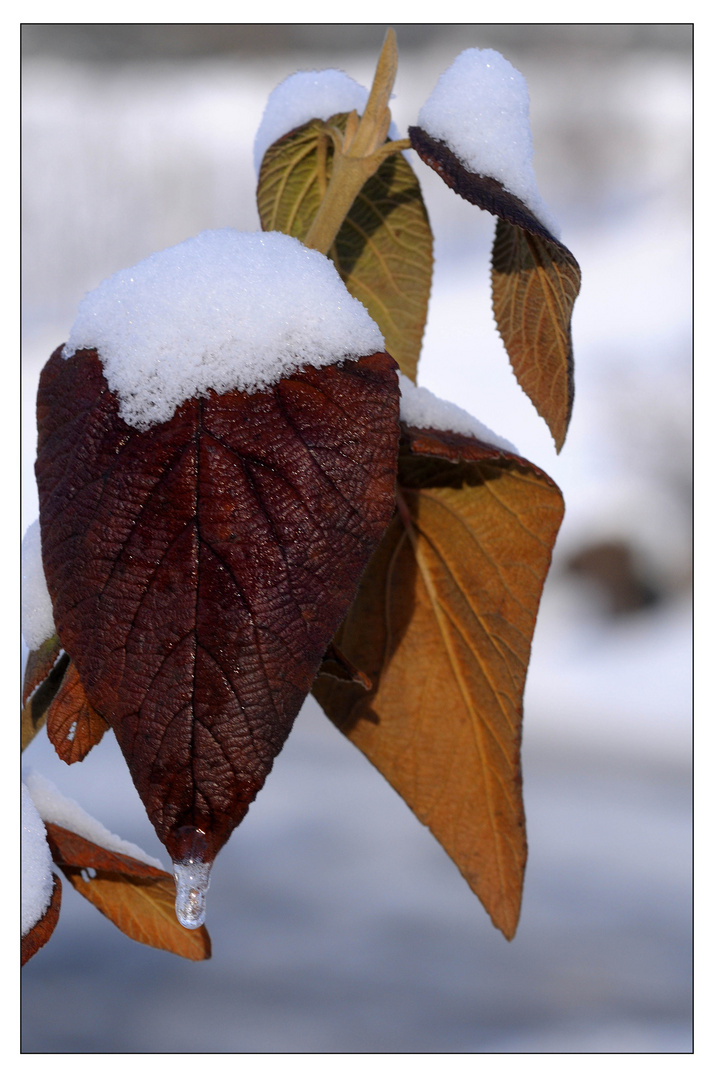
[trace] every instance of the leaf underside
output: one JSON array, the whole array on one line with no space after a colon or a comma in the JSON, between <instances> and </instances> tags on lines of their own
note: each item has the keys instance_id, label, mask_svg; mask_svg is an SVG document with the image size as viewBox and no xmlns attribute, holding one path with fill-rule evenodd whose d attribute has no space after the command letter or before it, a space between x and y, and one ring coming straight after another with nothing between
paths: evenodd
<instances>
[{"instance_id":1,"label":"leaf underside","mask_svg":"<svg viewBox=\"0 0 717 1080\"><path fill-rule=\"evenodd\" d=\"M46 944L53 932L57 924L61 905L62 887L60 879L53 872L52 876L53 888L49 907L38 921L21 939L21 966L28 962L36 952Z\"/></svg>"},{"instance_id":2,"label":"leaf underside","mask_svg":"<svg viewBox=\"0 0 717 1080\"><path fill-rule=\"evenodd\" d=\"M213 859L264 783L356 588L360 576L393 513L398 435L398 387L394 361L384 353L318 369L307 367L262 392L215 394L183 404L169 422L141 432L123 423L94 349L63 359L59 348L42 371L38 396L38 481L43 560L60 640L76 666L88 703L113 729L153 825L175 861L185 858L188 830L205 833L204 859Z\"/></svg>"},{"instance_id":3,"label":"leaf underside","mask_svg":"<svg viewBox=\"0 0 717 1080\"><path fill-rule=\"evenodd\" d=\"M52 823L45 824L53 859L76 890L87 899L125 934L139 943L171 952L190 960L210 959L211 942L205 927L190 931L179 924L175 914L175 886L173 877L168 873L134 858L107 850L65 828Z\"/></svg>"},{"instance_id":4,"label":"leaf underside","mask_svg":"<svg viewBox=\"0 0 717 1080\"><path fill-rule=\"evenodd\" d=\"M319 676L312 691L331 720L371 760L443 846L507 938L514 935L519 915L526 850L520 767L522 699L537 609L563 510L561 493L547 476L527 461L463 435L405 428L399 460L398 513L368 567L355 600L335 639L340 650L371 679L373 690Z\"/></svg>"},{"instance_id":5,"label":"leaf underside","mask_svg":"<svg viewBox=\"0 0 717 1080\"><path fill-rule=\"evenodd\" d=\"M571 324L572 312L580 287L580 269L573 255L520 200L494 178L470 172L446 144L417 127L410 127L409 134L413 147L425 163L440 175L444 182L463 198L498 217L492 257L492 276L493 308L496 322L518 382L548 425L558 450L563 446L572 411L574 388Z\"/></svg>"},{"instance_id":6,"label":"leaf underside","mask_svg":"<svg viewBox=\"0 0 717 1080\"><path fill-rule=\"evenodd\" d=\"M384 335L387 351L396 359L402 372L414 381L426 319L432 272L432 235L417 178L402 154L394 154L381 165L375 175L366 183L351 208L329 254L349 291L364 304ZM348 114L338 114L326 122L315 119L282 137L268 149L262 162L256 198L263 230L283 232L303 240L316 214L331 175L333 145L328 132L332 126L344 131Z\"/></svg>"}]
</instances>

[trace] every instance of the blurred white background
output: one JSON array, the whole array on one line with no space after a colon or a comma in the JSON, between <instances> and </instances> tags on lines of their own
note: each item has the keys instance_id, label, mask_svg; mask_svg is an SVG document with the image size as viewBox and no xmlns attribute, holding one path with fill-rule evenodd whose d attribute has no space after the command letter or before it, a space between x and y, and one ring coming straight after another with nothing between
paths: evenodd
<instances>
[{"instance_id":1,"label":"blurred white background","mask_svg":"<svg viewBox=\"0 0 717 1080\"><path fill-rule=\"evenodd\" d=\"M468 409L555 478L568 507L538 621L525 705L524 777L530 851L522 919L514 942L505 943L442 850L362 756L308 702L256 805L216 862L207 910L215 957L201 966L131 943L66 884L58 930L23 972L23 1047L26 1052L236 1051L241 1052L688 1052L691 1047L691 284L692 28L677 25L396 25L400 55L393 114L402 134L450 61L465 47L497 48L526 76L530 89L536 172L542 194L583 270L583 288L575 308L576 407L565 449L557 458L546 428L516 384L492 319L488 275L494 220L461 200L415 159L436 240L436 268L419 382ZM26 26L23 37L23 453L23 528L36 518L34 398L39 371L53 349L66 338L81 297L110 273L207 228L257 229L251 144L268 94L283 77L300 68L338 67L369 86L385 26L70 25ZM111 829L165 859L110 733L81 766L65 767L41 734L24 757Z\"/></svg>"}]
</instances>

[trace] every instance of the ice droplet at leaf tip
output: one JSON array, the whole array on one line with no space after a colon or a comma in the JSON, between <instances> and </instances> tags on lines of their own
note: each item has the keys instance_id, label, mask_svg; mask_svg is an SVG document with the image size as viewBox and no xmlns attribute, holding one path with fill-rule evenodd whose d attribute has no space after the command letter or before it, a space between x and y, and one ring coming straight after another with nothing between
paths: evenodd
<instances>
[{"instance_id":1,"label":"ice droplet at leaf tip","mask_svg":"<svg viewBox=\"0 0 717 1080\"><path fill-rule=\"evenodd\" d=\"M204 924L206 913L206 893L209 887L212 862L189 859L185 861L173 863L173 870L176 886L176 898L175 909L178 921L187 929L197 929Z\"/></svg>"}]
</instances>

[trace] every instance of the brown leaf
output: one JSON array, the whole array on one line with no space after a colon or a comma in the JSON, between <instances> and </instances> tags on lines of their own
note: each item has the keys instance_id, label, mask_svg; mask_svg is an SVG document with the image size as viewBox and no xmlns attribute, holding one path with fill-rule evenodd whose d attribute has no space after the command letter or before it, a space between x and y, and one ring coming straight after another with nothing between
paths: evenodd
<instances>
[{"instance_id":1,"label":"brown leaf","mask_svg":"<svg viewBox=\"0 0 717 1080\"><path fill-rule=\"evenodd\" d=\"M75 665L70 661L61 685L48 710L46 718L48 736L61 759L69 764L83 760L87 754L101 739L109 727L88 702Z\"/></svg>"},{"instance_id":2,"label":"brown leaf","mask_svg":"<svg viewBox=\"0 0 717 1080\"><path fill-rule=\"evenodd\" d=\"M413 147L425 163L440 175L446 184L468 201L498 217L493 249L492 272L493 307L497 325L519 383L549 427L558 451L564 443L572 409L574 389L571 316L580 287L580 269L573 255L547 228L524 203L494 178L470 172L446 144L433 138L419 127L409 127L409 134Z\"/></svg>"},{"instance_id":3,"label":"brown leaf","mask_svg":"<svg viewBox=\"0 0 717 1080\"><path fill-rule=\"evenodd\" d=\"M573 256L564 246L505 221L498 221L493 249L492 278L494 315L518 381L548 425L558 450L563 447L572 410L574 393L573 356L570 326L573 307L580 288L580 270Z\"/></svg>"},{"instance_id":4,"label":"brown leaf","mask_svg":"<svg viewBox=\"0 0 717 1080\"><path fill-rule=\"evenodd\" d=\"M26 669L23 693L23 706L21 714L21 750L23 751L45 724L48 711L62 683L70 658L64 653L58 657L60 646L57 640L57 652L54 645L42 653L51 642L44 643L40 650L30 653Z\"/></svg>"},{"instance_id":5,"label":"brown leaf","mask_svg":"<svg viewBox=\"0 0 717 1080\"><path fill-rule=\"evenodd\" d=\"M543 472L521 458L467 437L447 432L406 429L399 461L399 513L388 529L363 578L356 598L336 638L337 646L372 679L374 691L367 693L355 684L318 677L312 690L329 717L371 760L445 848L506 938L514 935L519 915L526 850L520 767L522 699L537 609L563 509L560 491Z\"/></svg>"},{"instance_id":6,"label":"brown leaf","mask_svg":"<svg viewBox=\"0 0 717 1080\"><path fill-rule=\"evenodd\" d=\"M58 825L45 823L53 859L76 890L92 903L126 935L142 944L172 952L191 960L208 959L211 955L211 941L205 928L189 930L180 925L175 914L175 885L172 875L132 857L109 851Z\"/></svg>"},{"instance_id":7,"label":"brown leaf","mask_svg":"<svg viewBox=\"0 0 717 1080\"><path fill-rule=\"evenodd\" d=\"M152 822L174 861L183 861L202 832L202 861L210 862L243 817L270 770L394 508L399 400L395 362L385 353L318 369L308 367L262 392L214 394L183 404L169 421L140 432L120 420L116 396L109 391L96 351L86 349L65 360L58 349L42 372L38 397L38 479L43 560L60 639L76 665L89 702L112 726Z\"/></svg>"},{"instance_id":8,"label":"brown leaf","mask_svg":"<svg viewBox=\"0 0 717 1080\"><path fill-rule=\"evenodd\" d=\"M21 939L21 966L25 964L38 950L46 944L57 925L61 903L62 886L59 878L53 873L52 877L54 885L49 906L41 918Z\"/></svg>"}]
</instances>

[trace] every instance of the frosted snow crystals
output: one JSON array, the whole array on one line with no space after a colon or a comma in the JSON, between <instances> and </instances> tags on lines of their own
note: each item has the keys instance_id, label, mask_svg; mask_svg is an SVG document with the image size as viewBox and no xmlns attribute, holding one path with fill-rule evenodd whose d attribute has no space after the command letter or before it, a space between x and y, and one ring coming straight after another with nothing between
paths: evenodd
<instances>
[{"instance_id":1,"label":"frosted snow crystals","mask_svg":"<svg viewBox=\"0 0 717 1080\"><path fill-rule=\"evenodd\" d=\"M53 889L52 866L52 856L47 842L45 826L35 805L27 786L23 782L22 787L22 908L21 931L23 936L40 920L50 905Z\"/></svg>"},{"instance_id":2,"label":"frosted snow crystals","mask_svg":"<svg viewBox=\"0 0 717 1080\"><path fill-rule=\"evenodd\" d=\"M307 364L319 367L383 350L383 336L363 305L348 292L331 260L305 247L295 238L275 232L241 233L233 229L208 230L191 239L149 257L130 269L117 272L84 298L63 353L66 358L81 348L97 348L110 389L118 395L120 417L140 430L170 420L179 404L213 390L220 394L235 389L251 393L268 387Z\"/></svg>"},{"instance_id":3,"label":"frosted snow crystals","mask_svg":"<svg viewBox=\"0 0 717 1080\"><path fill-rule=\"evenodd\" d=\"M553 234L557 235L557 227L539 193L533 167L533 152L529 115L529 94L525 78L496 50L471 48L461 53L440 77L434 90L419 112L418 124L428 135L445 143L469 171L498 180L506 190L518 197Z\"/></svg>"},{"instance_id":4,"label":"frosted snow crystals","mask_svg":"<svg viewBox=\"0 0 717 1080\"><path fill-rule=\"evenodd\" d=\"M38 519L27 529L22 545L22 634L30 650L38 649L45 641L53 636L55 631L52 603L48 590L42 562L40 526Z\"/></svg>"},{"instance_id":5,"label":"frosted snow crystals","mask_svg":"<svg viewBox=\"0 0 717 1080\"><path fill-rule=\"evenodd\" d=\"M275 142L291 131L315 119L327 121L334 115L355 111L361 116L365 108L369 95L368 90L342 71L335 69L298 71L287 77L274 89L269 97L254 143L254 165L258 177L265 152ZM396 125L392 121L388 135L391 140L400 138Z\"/></svg>"},{"instance_id":6,"label":"frosted snow crystals","mask_svg":"<svg viewBox=\"0 0 717 1080\"><path fill-rule=\"evenodd\" d=\"M175 908L178 920L185 928L196 929L202 926L205 920L206 893L209 887L212 864L193 859L189 859L181 863L173 863L173 869L176 886L176 901Z\"/></svg>"}]
</instances>

